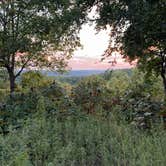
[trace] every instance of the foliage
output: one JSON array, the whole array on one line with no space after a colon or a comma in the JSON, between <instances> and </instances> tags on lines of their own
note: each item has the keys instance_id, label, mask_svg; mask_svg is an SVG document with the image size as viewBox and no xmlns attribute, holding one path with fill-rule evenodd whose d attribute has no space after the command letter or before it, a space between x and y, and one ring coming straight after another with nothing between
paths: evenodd
<instances>
[{"instance_id":1,"label":"foliage","mask_svg":"<svg viewBox=\"0 0 166 166\"><path fill-rule=\"evenodd\" d=\"M147 69L147 71L153 70L161 72L163 63L165 62L164 58L165 52L165 37L166 33L165 28L166 21L165 16L165 10L166 4L164 0L149 0L145 1L141 0L129 1L131 0L109 1L106 0L102 1L98 1L98 8L99 18L95 20L97 21L97 26L101 28L107 26L105 25L110 25L112 29L111 38L116 41L114 46L110 42L110 48L106 51L106 55L110 55L111 52L120 49L125 57L131 60L138 59L138 64L139 62L144 65L142 67Z\"/></svg>"},{"instance_id":2,"label":"foliage","mask_svg":"<svg viewBox=\"0 0 166 166\"><path fill-rule=\"evenodd\" d=\"M20 75L24 68L32 68L36 67L41 68L43 67L48 68L57 69L62 72L66 65L66 59L70 58L72 52L74 51L75 47L80 46L78 34L79 28L80 30L80 25L84 22L86 10L81 13L79 9L84 7L77 1L70 2L70 0L62 1L54 1L50 0L39 2L40 1L31 0L27 1L23 0L14 0L10 1L1 1L0 4L0 67L6 68L8 72L10 80L10 86L11 92L14 91L15 85L15 79Z\"/></svg>"},{"instance_id":3,"label":"foliage","mask_svg":"<svg viewBox=\"0 0 166 166\"><path fill-rule=\"evenodd\" d=\"M54 83L46 85L43 87L39 87L35 89L31 89L28 91L23 92L19 92L12 94L12 99L10 95L5 99L7 100L2 103L2 105L0 109L0 118L1 122L0 126L4 131L2 132L8 132L5 130L8 130L8 126L12 124L13 126L20 127L21 124L22 126L22 121L28 118L28 117L32 117L39 109L38 108L38 99L40 102L40 98L43 97L42 101L43 100L46 111L48 114L48 116L53 116L61 112L66 112L70 110L74 109L74 104L72 100L68 97L66 91L58 83L54 82Z\"/></svg>"},{"instance_id":4,"label":"foliage","mask_svg":"<svg viewBox=\"0 0 166 166\"><path fill-rule=\"evenodd\" d=\"M7 71L2 68L0 70L0 102L3 102L6 96L9 92L9 84Z\"/></svg>"},{"instance_id":5,"label":"foliage","mask_svg":"<svg viewBox=\"0 0 166 166\"><path fill-rule=\"evenodd\" d=\"M142 94L141 93L136 95L132 91L128 91L124 97L125 98L121 98L121 110L122 116L124 116L128 122L133 122L137 121L138 123L138 127L150 128L152 124L160 121L160 113L163 107L163 103L161 102L154 101L148 96L142 96Z\"/></svg>"},{"instance_id":6,"label":"foliage","mask_svg":"<svg viewBox=\"0 0 166 166\"><path fill-rule=\"evenodd\" d=\"M165 109L162 98L161 80L159 80L153 75L148 77L143 73L135 68L129 75L129 71L114 71L105 75L91 76L84 78L74 86L56 81L45 84L46 77L39 73L33 72L27 73L29 79L26 85L26 91L22 90L9 96L0 104L0 161L1 165L21 166L38 165L42 166L49 165L110 165L159 165L164 166L166 161L165 156L165 145L166 139L165 131L161 122L160 117L162 115L164 121ZM29 88L35 79L38 80L35 88Z\"/></svg>"},{"instance_id":7,"label":"foliage","mask_svg":"<svg viewBox=\"0 0 166 166\"><path fill-rule=\"evenodd\" d=\"M45 75L38 71L28 71L24 73L21 76L20 85L21 83L22 88L37 88L46 86L50 84L52 84L50 83L54 81L50 78L45 76Z\"/></svg>"},{"instance_id":8,"label":"foliage","mask_svg":"<svg viewBox=\"0 0 166 166\"><path fill-rule=\"evenodd\" d=\"M87 112L89 113L93 113L95 112L95 108L100 107L102 108L102 104L105 96L106 88L106 81L100 77L98 76L89 76L89 77L82 79L73 89L73 93L72 93L74 100L74 102L78 105L80 105L82 110Z\"/></svg>"},{"instance_id":9,"label":"foliage","mask_svg":"<svg viewBox=\"0 0 166 166\"><path fill-rule=\"evenodd\" d=\"M111 77L108 81L107 83L114 96L122 96L125 92L129 85L130 79L127 73L122 71L116 71L112 73Z\"/></svg>"},{"instance_id":10,"label":"foliage","mask_svg":"<svg viewBox=\"0 0 166 166\"><path fill-rule=\"evenodd\" d=\"M100 29L108 27L110 28L110 44L104 55L103 59L111 56L113 52L118 52L123 55L126 60L130 62L137 62L138 66L144 71L148 73L154 72L162 77L163 81L165 94L166 94L166 48L166 9L166 4L165 0L133 0L135 1L127 0L94 0L91 6L93 8L95 5L96 9L96 14L99 15L92 20L96 22L96 28Z\"/></svg>"},{"instance_id":11,"label":"foliage","mask_svg":"<svg viewBox=\"0 0 166 166\"><path fill-rule=\"evenodd\" d=\"M73 1L69 0L57 1L48 0L40 2L35 0L24 1L24 0L0 1L0 67L6 68L9 75L8 78L4 70L0 71L1 78L0 79L1 96L0 111L0 164L13 166L32 165L42 166L49 165L129 165L165 165L166 161L165 155L166 151L165 149L166 135L163 129L163 125L160 121L160 116L166 119L165 108L163 98L164 95L161 86L162 80L166 88L165 28L165 0L158 0L134 1L128 0L77 0ZM114 41L115 45L110 40L110 46L105 53L107 57L114 51L120 51L128 61L132 61L137 60L140 68L148 72L148 74L135 70L130 73L121 71L109 72L99 76L92 76L81 79L60 79L62 82L55 81L43 75L39 72L32 71L25 73L21 76L21 82L18 80L18 92L5 95L9 88L9 78L11 93L15 90L15 81L22 72L24 68L42 67L63 70L66 66L65 60L69 58L76 47L80 46L78 34L81 25L86 21L88 12L94 5L97 9L99 16L94 18L98 28L104 28L109 24L111 28L111 33L110 37ZM159 73L163 80L154 75ZM148 129L150 130L140 130L139 128ZM19 88L21 84L23 89ZM65 81L72 84L64 83Z\"/></svg>"},{"instance_id":12,"label":"foliage","mask_svg":"<svg viewBox=\"0 0 166 166\"><path fill-rule=\"evenodd\" d=\"M61 82L68 83L72 85L76 85L82 78L83 77L58 77L57 79Z\"/></svg>"},{"instance_id":13,"label":"foliage","mask_svg":"<svg viewBox=\"0 0 166 166\"><path fill-rule=\"evenodd\" d=\"M132 69L132 72L130 73L126 71L113 71L110 73L106 73L106 76L110 77L106 77L107 81L107 86L109 87L110 91L107 95L106 94L105 101L107 98L109 104L106 108L107 111L110 110L112 111L115 110L117 111L119 115L118 119L124 119L139 127L143 128L147 128L151 126L152 123L158 123L160 120L160 115L161 113L164 109L164 104L163 97L164 95L162 87L162 81L156 77L153 73L151 75L147 75L139 70L137 69ZM105 74L104 77L105 78ZM110 94L111 91L111 95Z\"/></svg>"},{"instance_id":14,"label":"foliage","mask_svg":"<svg viewBox=\"0 0 166 166\"><path fill-rule=\"evenodd\" d=\"M126 124L117 124L113 116L107 121L103 121L102 119L97 119L91 116L84 116L83 120L79 115L77 118L72 117L68 117L65 121L61 122L56 119L46 120L44 115L27 121L23 129L14 131L4 137L0 135L0 164L5 165L19 166L26 165L64 165L128 165L159 165L164 166L166 161L165 156L165 133L162 129L155 130L150 134L147 133L131 127Z\"/></svg>"},{"instance_id":15,"label":"foliage","mask_svg":"<svg viewBox=\"0 0 166 166\"><path fill-rule=\"evenodd\" d=\"M162 99L164 95L161 86L162 83L156 77L152 75L148 77L141 72L135 69L132 72L129 76L127 71L113 71L109 77L102 76L91 76L83 79L75 85L71 86L71 85L55 81L49 79L40 73L36 72L30 72L24 73L21 79L21 83L26 90L22 89L5 100L4 101L5 97L3 96L0 108L1 120L1 126L4 131L8 130L8 126L11 124L13 125L20 126L22 120L26 119L32 116L36 113L37 107L37 102L42 95L46 111L48 116L57 116L65 118L67 115L72 114L79 109L84 112L91 113L101 116L106 117L114 110L117 108L120 116L119 119L123 119L124 116L131 123L136 117L140 117L150 113L153 117L149 116L148 119L154 119L158 117L161 111L163 111L163 103ZM5 91L1 92L5 94Z\"/></svg>"},{"instance_id":16,"label":"foliage","mask_svg":"<svg viewBox=\"0 0 166 166\"><path fill-rule=\"evenodd\" d=\"M162 84L162 80L158 78L157 79L154 73L153 73L150 75L148 75L144 73L140 70L136 69L134 69L131 75L131 80L129 86L129 90L130 88L133 93L136 93L135 96L142 94L142 96L148 96L152 99L158 101L162 101L163 99L164 94Z\"/></svg>"},{"instance_id":17,"label":"foliage","mask_svg":"<svg viewBox=\"0 0 166 166\"><path fill-rule=\"evenodd\" d=\"M5 89L9 88L9 84L7 71L3 68L1 68L0 71L0 89Z\"/></svg>"},{"instance_id":18,"label":"foliage","mask_svg":"<svg viewBox=\"0 0 166 166\"><path fill-rule=\"evenodd\" d=\"M121 95L121 108L120 108L124 117L130 122L136 121L140 124L138 125L144 125L141 127L150 127L151 123L154 122L158 122L160 118L160 113L163 108L163 103L164 105L163 99L162 101L164 95L163 90L161 87L162 82L159 80L153 75L152 75L148 77L143 73L138 70L134 69L132 74L130 80L128 87L123 95ZM139 122L138 118L139 119L141 120Z\"/></svg>"}]
</instances>

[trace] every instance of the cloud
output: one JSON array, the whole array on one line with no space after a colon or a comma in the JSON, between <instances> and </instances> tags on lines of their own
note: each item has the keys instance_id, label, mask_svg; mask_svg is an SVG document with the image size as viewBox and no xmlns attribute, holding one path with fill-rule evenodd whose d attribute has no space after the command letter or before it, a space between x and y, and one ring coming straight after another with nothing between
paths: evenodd
<instances>
[{"instance_id":1,"label":"cloud","mask_svg":"<svg viewBox=\"0 0 166 166\"><path fill-rule=\"evenodd\" d=\"M100 59L90 58L85 58L81 57L83 58L74 58L69 61L69 67L70 67L75 70L80 69L84 70L87 69L96 69L100 70L101 68L101 70L106 69L117 69L130 68L134 67L134 65L130 65L128 62L124 62L124 60L119 58L118 60L117 58L117 64L113 66L109 63L108 64L108 60L104 61L101 62Z\"/></svg>"}]
</instances>

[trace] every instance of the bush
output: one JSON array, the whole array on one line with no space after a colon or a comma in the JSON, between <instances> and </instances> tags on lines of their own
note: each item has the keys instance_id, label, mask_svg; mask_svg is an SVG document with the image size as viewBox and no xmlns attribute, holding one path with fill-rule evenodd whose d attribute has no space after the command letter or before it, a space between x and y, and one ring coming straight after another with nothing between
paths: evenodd
<instances>
[{"instance_id":1,"label":"bush","mask_svg":"<svg viewBox=\"0 0 166 166\"><path fill-rule=\"evenodd\" d=\"M12 126L20 127L22 121L33 116L33 115L39 111L38 107L37 109L38 104L37 104L41 97L43 97L43 103L46 109L47 114L48 118L50 116L58 116L56 115L62 116L61 113L64 116L71 114L75 111L76 107L73 101L69 97L66 91L58 82L54 81L54 82L46 86L34 89L24 92L16 92L12 94L12 97L8 96L5 101L0 104L4 107L0 108L0 127L2 127L3 131L3 132L7 132L9 124L10 125L14 125Z\"/></svg>"},{"instance_id":2,"label":"bush","mask_svg":"<svg viewBox=\"0 0 166 166\"><path fill-rule=\"evenodd\" d=\"M130 77L128 75L125 71L115 71L113 72L112 72L111 76L107 83L109 87L109 88L112 92L112 95L116 96L114 97L119 97L123 95L129 86L130 81Z\"/></svg>"},{"instance_id":3,"label":"bush","mask_svg":"<svg viewBox=\"0 0 166 166\"><path fill-rule=\"evenodd\" d=\"M96 111L94 110L100 109L98 110L102 109L103 105L102 105L107 91L106 82L102 77L96 76L90 76L83 79L73 88L72 95L73 98L75 103L81 107L81 110L85 111L88 113L93 113Z\"/></svg>"},{"instance_id":4,"label":"bush","mask_svg":"<svg viewBox=\"0 0 166 166\"><path fill-rule=\"evenodd\" d=\"M36 88L43 87L48 85L52 82L54 81L49 77L45 76L45 75L38 71L28 71L22 74L20 79L20 83L22 87L22 88L26 89L29 88L27 89L32 88Z\"/></svg>"},{"instance_id":5,"label":"bush","mask_svg":"<svg viewBox=\"0 0 166 166\"><path fill-rule=\"evenodd\" d=\"M162 102L163 96L163 92L161 86L161 80L157 78L152 75L147 77L146 75L142 73L137 70L136 70L132 73L131 80L129 86L126 90L124 95L122 96L121 97L121 105L120 109L123 114L125 117L129 122L133 122L133 124L137 124L137 126L145 128L150 127L153 122L158 122L160 119L160 115L159 117L160 112L163 108L164 104L164 102Z\"/></svg>"}]
</instances>

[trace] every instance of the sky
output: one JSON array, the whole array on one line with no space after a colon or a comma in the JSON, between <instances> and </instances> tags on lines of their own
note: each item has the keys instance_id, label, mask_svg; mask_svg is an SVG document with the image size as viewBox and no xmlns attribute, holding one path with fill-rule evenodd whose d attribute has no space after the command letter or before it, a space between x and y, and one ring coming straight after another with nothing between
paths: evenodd
<instances>
[{"instance_id":1,"label":"sky","mask_svg":"<svg viewBox=\"0 0 166 166\"><path fill-rule=\"evenodd\" d=\"M101 70L114 69L119 68L117 69L127 68L131 68L132 66L128 63L124 61L119 54L114 54L112 58L111 59L112 61L116 57L117 64L114 66L113 66L109 63L107 63L111 60L109 59L101 62L102 54L103 56L104 52L107 48L109 43L110 34L110 30L108 27L108 30L101 30L101 31L97 33L97 31L95 29L95 24L89 25L88 23L83 25L79 35L80 36L80 40L83 47L83 49L77 49L74 53L72 58L69 62L69 67L74 70L83 70L92 69ZM97 19L99 16L97 12L96 13L97 6L94 6L91 11L88 15L89 19Z\"/></svg>"},{"instance_id":2,"label":"sky","mask_svg":"<svg viewBox=\"0 0 166 166\"><path fill-rule=\"evenodd\" d=\"M95 25L91 25L87 24L84 25L83 25L79 35L80 35L80 37L81 43L83 47L82 49L80 48L75 51L73 55L73 56L69 62L69 67L73 69L74 70L79 70L94 69L99 70L112 69L119 68L117 69L127 68L131 68L131 65L123 60L119 54L113 55L112 60L116 55L117 64L114 66L107 62L110 60L106 60L102 62L101 61L102 56L101 56L107 48L109 43L109 30L103 30L98 33L97 33L95 29Z\"/></svg>"}]
</instances>

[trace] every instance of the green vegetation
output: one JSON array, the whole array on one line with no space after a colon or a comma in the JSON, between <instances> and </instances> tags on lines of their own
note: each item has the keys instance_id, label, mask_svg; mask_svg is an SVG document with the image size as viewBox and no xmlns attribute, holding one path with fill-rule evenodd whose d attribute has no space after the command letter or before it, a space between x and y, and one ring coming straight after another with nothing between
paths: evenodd
<instances>
[{"instance_id":1,"label":"green vegetation","mask_svg":"<svg viewBox=\"0 0 166 166\"><path fill-rule=\"evenodd\" d=\"M10 96L9 85L6 87L7 95L2 95L0 107L0 162L2 166L29 166L33 165L37 166L56 165L64 166L69 165L93 165L106 166L113 165L164 166L166 161L165 154L166 136L164 126L164 121L165 110L163 98L162 81L157 79L153 81L155 77L152 76L147 79L146 75L136 69L129 71L108 71L104 74L85 77L72 85L68 83L58 81L43 75L40 72L30 71L21 75L21 77L17 82L18 90ZM3 81L9 81L5 77L4 73Z\"/></svg>"},{"instance_id":2,"label":"green vegetation","mask_svg":"<svg viewBox=\"0 0 166 166\"><path fill-rule=\"evenodd\" d=\"M9 77L10 85L10 90L12 93L15 89L15 82L16 78L20 75L25 68L31 68L35 67L41 68L43 67L56 70L62 71L66 68L67 64L66 60L70 58L72 53L76 47L79 47L80 45L78 34L81 25L85 19L85 13L80 14L79 9L84 7L78 1L71 3L70 0L56 1L49 0L40 2L36 0L8 0L6 1L0 1L0 66L6 69L8 73Z\"/></svg>"},{"instance_id":3,"label":"green vegetation","mask_svg":"<svg viewBox=\"0 0 166 166\"><path fill-rule=\"evenodd\" d=\"M74 100L74 102L78 105L80 105L82 110L87 112L89 113L93 113L97 110L95 109L103 109L102 106L104 103L104 95L106 95L106 89L107 91L106 85L106 81L100 77L98 76L91 76L84 79L82 79L73 89L72 96Z\"/></svg>"},{"instance_id":4,"label":"green vegetation","mask_svg":"<svg viewBox=\"0 0 166 166\"><path fill-rule=\"evenodd\" d=\"M0 136L0 145L1 149L0 154L0 163L4 166L10 165L15 166L29 166L34 165L38 166L55 165L64 166L79 165L83 166L85 165L90 166L129 165L133 166L137 165L142 166L164 166L166 161L165 155L166 151L165 147L166 137L166 132L157 128L151 133L142 132L126 124L118 124L113 117L106 119L108 120L99 119L95 117L84 115L71 116L61 121L56 118L46 118L42 115L36 118L27 120L25 125L22 130L12 131L6 137ZM44 111L44 107L40 106L40 111Z\"/></svg>"},{"instance_id":5,"label":"green vegetation","mask_svg":"<svg viewBox=\"0 0 166 166\"><path fill-rule=\"evenodd\" d=\"M1 0L0 3L0 166L95 166L166 166L166 131L166 30L166 4L165 0L45 0L41 1L37 0ZM103 56L103 60L111 55L112 52L117 51L122 54L125 59L131 62L137 60L137 68L130 70L107 71L103 74L79 78L65 78L61 77L57 78L49 77L31 69L52 69L61 72L63 72L67 66L67 61L71 56L76 47L80 47L79 32L82 25L89 21L95 25L98 30L108 27L110 27L110 43L108 48ZM97 17L89 18L89 13L92 9L96 10ZM22 73L27 68L29 71Z\"/></svg>"},{"instance_id":6,"label":"green vegetation","mask_svg":"<svg viewBox=\"0 0 166 166\"><path fill-rule=\"evenodd\" d=\"M110 44L108 48L105 52L105 55L103 59L108 57L112 55L112 52L117 51L121 53L126 60L131 62L136 60L138 65L142 70L148 74L155 73L156 77L160 75L162 78L165 94L166 95L166 49L166 1L164 0L103 0L90 0L94 3L88 3L89 7L93 8L95 5L98 16L92 20L96 23L96 29L103 29L109 26L111 27L110 34ZM86 0L84 1L90 1Z\"/></svg>"}]
</instances>

